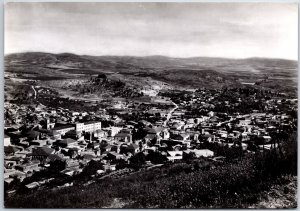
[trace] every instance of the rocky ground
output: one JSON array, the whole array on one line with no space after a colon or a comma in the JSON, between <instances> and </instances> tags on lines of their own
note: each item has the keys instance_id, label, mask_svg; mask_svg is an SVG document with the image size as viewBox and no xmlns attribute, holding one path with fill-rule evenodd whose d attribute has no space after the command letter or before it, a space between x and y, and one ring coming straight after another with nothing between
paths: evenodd
<instances>
[{"instance_id":1,"label":"rocky ground","mask_svg":"<svg viewBox=\"0 0 300 211\"><path fill-rule=\"evenodd\" d=\"M270 190L262 193L261 196L261 200L256 204L248 208L257 208L262 209L269 208L274 209L293 208L297 208L297 177L286 177L288 178L284 178L289 180L288 184L284 185L280 184L273 185Z\"/></svg>"}]
</instances>

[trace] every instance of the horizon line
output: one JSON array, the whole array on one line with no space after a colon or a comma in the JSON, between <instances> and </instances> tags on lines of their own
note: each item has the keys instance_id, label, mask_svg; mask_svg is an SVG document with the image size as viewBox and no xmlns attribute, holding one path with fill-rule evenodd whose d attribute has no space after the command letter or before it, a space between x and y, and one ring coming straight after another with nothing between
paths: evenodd
<instances>
[{"instance_id":1,"label":"horizon line","mask_svg":"<svg viewBox=\"0 0 300 211\"><path fill-rule=\"evenodd\" d=\"M21 51L23 52L5 53L4 52L4 57L15 54L37 53L51 54L55 55L64 54L72 54L78 56L84 56L103 57L136 57L140 58L151 57L163 57L175 59L183 59L200 58L204 58L229 59L236 60L257 59L262 59L287 60L294 61L298 62L298 58L296 59L287 58L271 57L262 57L258 56L246 57L226 57L214 56L216 57L210 56L200 56L180 57L175 57L157 54L143 56L131 55L121 55L113 54L115 55L109 54L96 55L88 54L80 54L68 52L55 53L42 51Z\"/></svg>"}]
</instances>

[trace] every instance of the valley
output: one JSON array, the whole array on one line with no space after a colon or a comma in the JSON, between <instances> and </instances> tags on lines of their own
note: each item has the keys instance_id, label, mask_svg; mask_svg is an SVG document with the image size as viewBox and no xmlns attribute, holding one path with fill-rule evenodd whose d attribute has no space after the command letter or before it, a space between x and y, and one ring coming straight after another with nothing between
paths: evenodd
<instances>
[{"instance_id":1,"label":"valley","mask_svg":"<svg viewBox=\"0 0 300 211\"><path fill-rule=\"evenodd\" d=\"M66 53L62 54L55 54L36 52L12 54L6 56L5 61L5 73L10 75L11 84L15 80L34 80L36 85L43 86L56 90L63 95L67 97L78 97L86 99L92 98L111 97L134 97L146 95L157 95L160 90L177 89L196 89L201 87L218 89L224 87L238 87L253 86L257 88L276 91L296 95L297 85L297 62L289 60L253 58L249 59L231 59L202 57L190 58L172 58L160 56L139 57L97 56L91 56L70 54ZM100 75L108 80L96 85L92 81Z\"/></svg>"}]
</instances>

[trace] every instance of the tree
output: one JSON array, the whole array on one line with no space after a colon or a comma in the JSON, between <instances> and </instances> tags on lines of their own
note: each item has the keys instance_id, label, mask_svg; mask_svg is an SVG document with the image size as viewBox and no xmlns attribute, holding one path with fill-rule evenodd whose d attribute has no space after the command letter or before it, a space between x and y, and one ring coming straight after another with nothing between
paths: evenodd
<instances>
[{"instance_id":1,"label":"tree","mask_svg":"<svg viewBox=\"0 0 300 211\"><path fill-rule=\"evenodd\" d=\"M81 174L81 175L86 176L88 176L96 174L97 170L101 170L102 169L103 171L103 164L99 161L97 161L91 160L86 167L85 166Z\"/></svg>"},{"instance_id":2,"label":"tree","mask_svg":"<svg viewBox=\"0 0 300 211\"><path fill-rule=\"evenodd\" d=\"M191 153L183 153L183 160L187 162L188 163L189 163L196 158L196 156L194 152L189 152Z\"/></svg>"},{"instance_id":3,"label":"tree","mask_svg":"<svg viewBox=\"0 0 300 211\"><path fill-rule=\"evenodd\" d=\"M142 151L143 147L143 142L141 140L138 145L139 146L139 150Z\"/></svg>"},{"instance_id":4,"label":"tree","mask_svg":"<svg viewBox=\"0 0 300 211\"><path fill-rule=\"evenodd\" d=\"M116 160L112 163L116 165L116 168L117 170L126 168L128 165L126 161L122 159L118 159Z\"/></svg>"},{"instance_id":5,"label":"tree","mask_svg":"<svg viewBox=\"0 0 300 211\"><path fill-rule=\"evenodd\" d=\"M56 160L50 163L50 169L56 172L63 170L66 168L66 162L62 160Z\"/></svg>"},{"instance_id":6,"label":"tree","mask_svg":"<svg viewBox=\"0 0 300 211\"><path fill-rule=\"evenodd\" d=\"M147 160L151 161L151 163L156 164L161 164L167 161L168 160L167 157L158 152L150 151L148 155L146 157Z\"/></svg>"},{"instance_id":7,"label":"tree","mask_svg":"<svg viewBox=\"0 0 300 211\"><path fill-rule=\"evenodd\" d=\"M141 168L146 162L146 155L145 157L144 153L140 152L136 154L129 159L130 163L131 166L136 169Z\"/></svg>"}]
</instances>

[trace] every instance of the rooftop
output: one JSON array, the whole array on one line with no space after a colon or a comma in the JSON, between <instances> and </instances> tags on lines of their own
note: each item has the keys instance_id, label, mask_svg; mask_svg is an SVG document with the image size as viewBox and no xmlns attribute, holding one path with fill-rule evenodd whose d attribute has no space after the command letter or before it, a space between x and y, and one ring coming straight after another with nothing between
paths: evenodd
<instances>
[{"instance_id":1,"label":"rooftop","mask_svg":"<svg viewBox=\"0 0 300 211\"><path fill-rule=\"evenodd\" d=\"M55 150L51 148L45 147L36 147L38 148L33 148L32 151L31 156L48 156L54 152Z\"/></svg>"},{"instance_id":2,"label":"rooftop","mask_svg":"<svg viewBox=\"0 0 300 211\"><path fill-rule=\"evenodd\" d=\"M55 127L51 130L58 130L70 128L76 128L72 125L64 125L62 126Z\"/></svg>"},{"instance_id":3,"label":"rooftop","mask_svg":"<svg viewBox=\"0 0 300 211\"><path fill-rule=\"evenodd\" d=\"M84 125L94 124L97 123L101 123L101 121L86 121L88 122L84 122Z\"/></svg>"}]
</instances>

